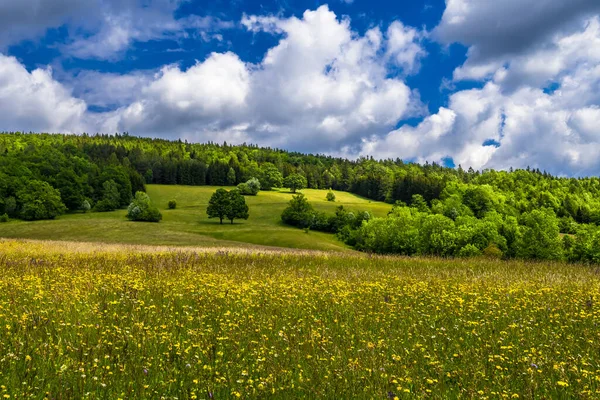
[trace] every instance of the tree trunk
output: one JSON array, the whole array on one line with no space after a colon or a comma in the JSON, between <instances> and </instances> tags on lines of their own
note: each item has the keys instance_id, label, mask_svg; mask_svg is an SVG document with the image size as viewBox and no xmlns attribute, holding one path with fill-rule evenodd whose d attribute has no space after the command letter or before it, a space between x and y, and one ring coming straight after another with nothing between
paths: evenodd
<instances>
[{"instance_id":1,"label":"tree trunk","mask_svg":"<svg viewBox=\"0 0 600 400\"><path fill-rule=\"evenodd\" d=\"M233 224L234 219L229 220L231 221L231 224Z\"/></svg>"},{"instance_id":2,"label":"tree trunk","mask_svg":"<svg viewBox=\"0 0 600 400\"><path fill-rule=\"evenodd\" d=\"M223 222L223 218L220 218L220 223L222 226Z\"/></svg>"}]
</instances>

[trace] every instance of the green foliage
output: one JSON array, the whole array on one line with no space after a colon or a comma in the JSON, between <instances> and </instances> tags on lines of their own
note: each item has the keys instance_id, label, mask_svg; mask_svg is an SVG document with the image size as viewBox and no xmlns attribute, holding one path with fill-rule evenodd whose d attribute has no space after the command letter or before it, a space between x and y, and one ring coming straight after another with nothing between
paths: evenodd
<instances>
[{"instance_id":1,"label":"green foliage","mask_svg":"<svg viewBox=\"0 0 600 400\"><path fill-rule=\"evenodd\" d=\"M226 216L229 221L233 224L234 219L242 219L247 220L249 216L249 208L242 194L237 190L232 190L228 192L228 197L229 205L226 212Z\"/></svg>"},{"instance_id":2,"label":"green foliage","mask_svg":"<svg viewBox=\"0 0 600 400\"><path fill-rule=\"evenodd\" d=\"M144 192L137 191L134 198L130 204L127 209L127 219L134 221L158 222L163 218L158 208L152 205L149 196Z\"/></svg>"},{"instance_id":3,"label":"green foliage","mask_svg":"<svg viewBox=\"0 0 600 400\"><path fill-rule=\"evenodd\" d=\"M290 201L288 207L283 212L281 216L283 222L289 225L296 226L302 228L310 227L313 221L314 214L314 210L312 206L308 201L304 195L301 192L300 194L294 195Z\"/></svg>"},{"instance_id":4,"label":"green foliage","mask_svg":"<svg viewBox=\"0 0 600 400\"><path fill-rule=\"evenodd\" d=\"M558 260L563 258L562 240L560 234L558 220L553 212L547 208L540 210L534 210L528 213L523 214L521 218L521 229L522 231L521 242L518 247L517 256L529 259Z\"/></svg>"},{"instance_id":5,"label":"green foliage","mask_svg":"<svg viewBox=\"0 0 600 400\"><path fill-rule=\"evenodd\" d=\"M307 181L305 177L300 174L295 173L288 176L284 179L284 186L288 188L293 192L291 193L296 193L297 190L302 189L307 187Z\"/></svg>"},{"instance_id":6,"label":"green foliage","mask_svg":"<svg viewBox=\"0 0 600 400\"><path fill-rule=\"evenodd\" d=\"M471 257L480 256L482 253L480 249L476 246L473 244L469 243L461 248L458 252L457 255L459 257Z\"/></svg>"},{"instance_id":7,"label":"green foliage","mask_svg":"<svg viewBox=\"0 0 600 400\"><path fill-rule=\"evenodd\" d=\"M113 211L120 207L121 197L119 190L119 185L115 181L111 179L104 182L102 186L103 190L102 191L103 195L100 201L95 205L94 210L100 212Z\"/></svg>"},{"instance_id":8,"label":"green foliage","mask_svg":"<svg viewBox=\"0 0 600 400\"><path fill-rule=\"evenodd\" d=\"M336 198L335 194L331 190L327 192L326 199L326 200L330 202L335 202Z\"/></svg>"},{"instance_id":9,"label":"green foliage","mask_svg":"<svg viewBox=\"0 0 600 400\"><path fill-rule=\"evenodd\" d=\"M411 207L415 208L420 212L430 213L429 212L430 210L427 203L422 195L418 194L414 194L412 197L411 202Z\"/></svg>"},{"instance_id":10,"label":"green foliage","mask_svg":"<svg viewBox=\"0 0 600 400\"><path fill-rule=\"evenodd\" d=\"M219 218L221 225L226 217L233 224L234 219L248 219L249 215L249 209L243 196L240 191L236 189L229 191L222 189L218 189L210 198L207 210L208 218Z\"/></svg>"},{"instance_id":11,"label":"green foliage","mask_svg":"<svg viewBox=\"0 0 600 400\"><path fill-rule=\"evenodd\" d=\"M17 216L17 203L15 197L9 196L11 197L6 198L4 202L4 211L9 217L13 217Z\"/></svg>"},{"instance_id":12,"label":"green foliage","mask_svg":"<svg viewBox=\"0 0 600 400\"><path fill-rule=\"evenodd\" d=\"M169 200L168 205L168 209L173 210L174 208L175 210L177 206L177 202L174 200Z\"/></svg>"},{"instance_id":13,"label":"green foliage","mask_svg":"<svg viewBox=\"0 0 600 400\"><path fill-rule=\"evenodd\" d=\"M219 218L221 224L223 223L223 219L228 215L230 204L228 191L220 188L211 196L207 209L207 214L209 218Z\"/></svg>"},{"instance_id":14,"label":"green foliage","mask_svg":"<svg viewBox=\"0 0 600 400\"><path fill-rule=\"evenodd\" d=\"M261 188L261 184L259 180L255 178L252 178L246 182L240 183L237 188L243 196L244 195L250 195L254 196L257 195Z\"/></svg>"},{"instance_id":15,"label":"green foliage","mask_svg":"<svg viewBox=\"0 0 600 400\"><path fill-rule=\"evenodd\" d=\"M227 176L227 184L231 186L235 185L236 179L236 174L234 169L230 167Z\"/></svg>"},{"instance_id":16,"label":"green foliage","mask_svg":"<svg viewBox=\"0 0 600 400\"><path fill-rule=\"evenodd\" d=\"M86 213L91 210L91 206L88 200L84 200L81 205L79 209L85 213Z\"/></svg>"},{"instance_id":17,"label":"green foliage","mask_svg":"<svg viewBox=\"0 0 600 400\"><path fill-rule=\"evenodd\" d=\"M60 192L46 182L35 180L31 180L17 194L17 201L20 205L20 211L19 216L25 220L33 220L52 219L62 214L66 211L66 206L61 202Z\"/></svg>"},{"instance_id":18,"label":"green foliage","mask_svg":"<svg viewBox=\"0 0 600 400\"><path fill-rule=\"evenodd\" d=\"M80 210L85 199L94 206L94 210L114 210L129 205L133 193L145 190L145 183L196 185L231 185L257 177L264 189L283 186L283 174L291 180L296 174L306 179L300 184L291 183L292 191L302 187L347 191L374 200L409 204L418 217L413 227L421 235L423 226L432 231L436 242L440 240L450 247L443 250L419 242L419 251L435 251L434 254L456 254L470 242L482 252L491 242L501 251L503 257L527 257L589 261L595 258L590 247L595 233L584 234L581 244L578 232L594 231L596 225L600 225L600 177L570 178L555 177L536 169L501 171L487 170L481 171L446 168L434 163L422 165L394 160L376 161L367 157L353 160L289 152L250 145L234 146L213 143L195 144L119 135L66 135L3 133L0 137L0 213L6 213L12 218L21 218L23 206L17 195L31 181L46 182L60 193L61 201L71 211ZM354 223L339 227L333 215L314 212L309 225L311 229L335 232L348 244L377 243L378 249L408 251L402 242L368 240ZM544 208L557 217L559 232L574 235L573 244L566 239L527 237L538 228L529 219L529 213ZM436 231L422 214L442 215L454 223L449 225L443 219L442 233ZM550 250L537 250L534 242L556 247ZM256 192L246 183L239 186L242 193ZM111 181L117 186L118 202L113 189ZM381 225L393 226L399 222L394 220ZM111 190L104 188L109 181ZM368 221L375 227L379 222ZM398 236L389 230L391 237Z\"/></svg>"},{"instance_id":19,"label":"green foliage","mask_svg":"<svg viewBox=\"0 0 600 400\"><path fill-rule=\"evenodd\" d=\"M5 223L9 221L9 217L7 213L3 213L5 214L0 215L0 223Z\"/></svg>"},{"instance_id":20,"label":"green foliage","mask_svg":"<svg viewBox=\"0 0 600 400\"><path fill-rule=\"evenodd\" d=\"M277 188L282 187L283 183L283 176L277 167L271 163L264 163L261 169L260 184L262 190L272 190L272 188Z\"/></svg>"}]
</instances>

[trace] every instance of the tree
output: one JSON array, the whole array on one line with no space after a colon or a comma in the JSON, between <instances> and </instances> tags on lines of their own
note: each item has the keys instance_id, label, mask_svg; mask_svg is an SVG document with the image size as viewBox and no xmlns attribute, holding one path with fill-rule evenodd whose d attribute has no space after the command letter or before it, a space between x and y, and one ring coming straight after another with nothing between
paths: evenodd
<instances>
[{"instance_id":1,"label":"tree","mask_svg":"<svg viewBox=\"0 0 600 400\"><path fill-rule=\"evenodd\" d=\"M304 228L310 227L314 216L314 212L313 208L304 195L300 193L292 197L287 208L283 212L281 216L283 222L287 224Z\"/></svg>"},{"instance_id":2,"label":"tree","mask_svg":"<svg viewBox=\"0 0 600 400\"><path fill-rule=\"evenodd\" d=\"M283 176L279 170L274 164L270 163L264 163L261 169L261 173L260 182L262 190L272 190L272 188L276 187L278 188L282 186L283 180Z\"/></svg>"},{"instance_id":3,"label":"tree","mask_svg":"<svg viewBox=\"0 0 600 400\"><path fill-rule=\"evenodd\" d=\"M6 199L4 203L4 210L6 214L10 217L15 217L17 212L17 205L16 200L15 198L11 196Z\"/></svg>"},{"instance_id":4,"label":"tree","mask_svg":"<svg viewBox=\"0 0 600 400\"><path fill-rule=\"evenodd\" d=\"M53 186L60 191L62 201L70 211L75 211L79 209L84 199L83 190L83 186L78 177L72 169L63 169L56 177L53 183Z\"/></svg>"},{"instance_id":5,"label":"tree","mask_svg":"<svg viewBox=\"0 0 600 400\"><path fill-rule=\"evenodd\" d=\"M543 209L541 210L534 210L529 213L523 214L521 218L521 229L522 233L517 248L517 256L522 258L533 259L558 260L562 259L564 254L558 221L553 211L549 209Z\"/></svg>"},{"instance_id":6,"label":"tree","mask_svg":"<svg viewBox=\"0 0 600 400\"><path fill-rule=\"evenodd\" d=\"M336 198L335 194L331 190L327 193L326 198L326 200L329 202L335 202Z\"/></svg>"},{"instance_id":7,"label":"tree","mask_svg":"<svg viewBox=\"0 0 600 400\"><path fill-rule=\"evenodd\" d=\"M28 181L26 186L17 193L17 201L21 204L20 211L20 217L25 220L32 220L53 219L57 216L63 214L66 210L66 206L61 202L60 192L46 182L36 180Z\"/></svg>"},{"instance_id":8,"label":"tree","mask_svg":"<svg viewBox=\"0 0 600 400\"><path fill-rule=\"evenodd\" d=\"M133 200L128 207L126 216L129 220L134 221L158 222L163 218L158 208L152 205L149 197L145 192L137 191Z\"/></svg>"},{"instance_id":9,"label":"tree","mask_svg":"<svg viewBox=\"0 0 600 400\"><path fill-rule=\"evenodd\" d=\"M235 170L231 167L230 166L227 176L227 181L228 185L232 186L235 185L236 179L236 175Z\"/></svg>"},{"instance_id":10,"label":"tree","mask_svg":"<svg viewBox=\"0 0 600 400\"><path fill-rule=\"evenodd\" d=\"M219 188L211 197L207 209L207 213L209 218L219 218L222 225L224 219L230 212L230 197L228 193L225 189Z\"/></svg>"},{"instance_id":11,"label":"tree","mask_svg":"<svg viewBox=\"0 0 600 400\"><path fill-rule=\"evenodd\" d=\"M119 192L119 188L116 182L112 180L109 180L103 183L103 192L102 199L96 203L95 210L102 212L109 211L113 211L120 207L121 196Z\"/></svg>"},{"instance_id":12,"label":"tree","mask_svg":"<svg viewBox=\"0 0 600 400\"><path fill-rule=\"evenodd\" d=\"M414 194L411 199L411 206L412 208L416 208L419 212L429 213L430 211L426 201L422 195L418 194Z\"/></svg>"},{"instance_id":13,"label":"tree","mask_svg":"<svg viewBox=\"0 0 600 400\"><path fill-rule=\"evenodd\" d=\"M226 212L226 216L230 221L232 225L234 220L235 219L243 219L247 220L249 216L249 209L243 196L238 190L232 190L228 192L229 200L229 206Z\"/></svg>"},{"instance_id":14,"label":"tree","mask_svg":"<svg viewBox=\"0 0 600 400\"><path fill-rule=\"evenodd\" d=\"M292 193L296 193L297 190L302 189L307 187L307 179L302 175L295 173L297 174L292 174L286 177L284 181L284 186L289 188L292 192Z\"/></svg>"}]
</instances>

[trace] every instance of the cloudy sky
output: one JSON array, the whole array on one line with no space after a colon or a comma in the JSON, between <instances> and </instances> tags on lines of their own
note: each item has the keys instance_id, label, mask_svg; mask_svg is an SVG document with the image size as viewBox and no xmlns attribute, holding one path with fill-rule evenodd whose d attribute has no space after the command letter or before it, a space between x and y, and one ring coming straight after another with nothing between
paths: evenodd
<instances>
[{"instance_id":1,"label":"cloudy sky","mask_svg":"<svg viewBox=\"0 0 600 400\"><path fill-rule=\"evenodd\" d=\"M246 142L300 151L324 153L355 158L362 155L481 168L537 167L562 176L600 175L600 0L395 0L311 0L0 0L0 129L11 131L114 133L126 131L134 135L185 139L196 142L211 141Z\"/></svg>"}]
</instances>

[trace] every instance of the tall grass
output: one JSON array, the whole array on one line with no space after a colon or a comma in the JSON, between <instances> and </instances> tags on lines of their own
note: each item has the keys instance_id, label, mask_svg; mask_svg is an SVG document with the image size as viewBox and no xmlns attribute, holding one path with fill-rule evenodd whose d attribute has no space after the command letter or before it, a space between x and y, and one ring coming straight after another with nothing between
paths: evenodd
<instances>
[{"instance_id":1,"label":"tall grass","mask_svg":"<svg viewBox=\"0 0 600 400\"><path fill-rule=\"evenodd\" d=\"M598 398L600 391L600 284L595 270L584 266L478 260L413 259L317 253L233 250L194 251L161 248L11 241L0 242L0 397L11 398L176 398L180 399L267 398L504 398Z\"/></svg>"}]
</instances>

